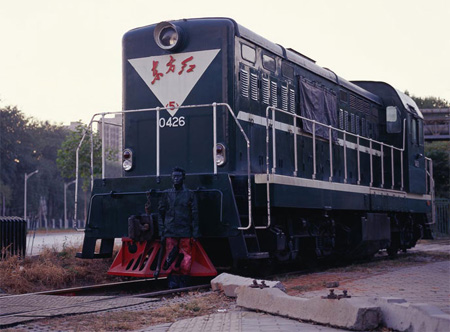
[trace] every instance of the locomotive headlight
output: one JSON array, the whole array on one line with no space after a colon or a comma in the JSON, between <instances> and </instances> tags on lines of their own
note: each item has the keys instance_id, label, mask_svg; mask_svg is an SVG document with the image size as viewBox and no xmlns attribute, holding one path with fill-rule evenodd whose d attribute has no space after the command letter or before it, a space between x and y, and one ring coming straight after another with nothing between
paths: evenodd
<instances>
[{"instance_id":1,"label":"locomotive headlight","mask_svg":"<svg viewBox=\"0 0 450 332\"><path fill-rule=\"evenodd\" d=\"M182 30L177 26L171 23L167 22L160 22L155 28L154 33L154 37L155 41L159 47L165 50L173 50L180 46L182 41Z\"/></svg>"},{"instance_id":2,"label":"locomotive headlight","mask_svg":"<svg viewBox=\"0 0 450 332\"><path fill-rule=\"evenodd\" d=\"M132 155L132 151L129 149L124 149L123 154L123 161L122 166L125 171L129 171L131 170L133 166Z\"/></svg>"},{"instance_id":3,"label":"locomotive headlight","mask_svg":"<svg viewBox=\"0 0 450 332\"><path fill-rule=\"evenodd\" d=\"M225 146L221 143L217 143L219 144L216 144L216 162L217 166L222 166L225 164L226 160L226 150Z\"/></svg>"}]
</instances>

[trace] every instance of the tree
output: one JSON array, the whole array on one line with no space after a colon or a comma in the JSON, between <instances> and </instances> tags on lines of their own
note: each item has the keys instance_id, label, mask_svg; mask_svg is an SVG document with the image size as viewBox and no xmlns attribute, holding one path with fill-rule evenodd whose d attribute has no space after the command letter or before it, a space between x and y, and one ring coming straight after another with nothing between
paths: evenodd
<instances>
[{"instance_id":1,"label":"tree","mask_svg":"<svg viewBox=\"0 0 450 332\"><path fill-rule=\"evenodd\" d=\"M64 180L59 174L56 162L57 152L69 132L67 129L61 126L52 125L46 121L44 122L32 123L29 129L31 135L34 141L34 148L33 152L34 158L38 161L39 175L37 181L38 185L37 192L39 197L44 197L47 203L49 217L57 215L60 219L63 215L63 198Z\"/></svg>"},{"instance_id":2,"label":"tree","mask_svg":"<svg viewBox=\"0 0 450 332\"><path fill-rule=\"evenodd\" d=\"M0 215L4 216L5 214L6 216L6 206L10 204L12 196L12 192L11 187L3 183L3 182L0 178L0 200L1 198L0 204L1 206Z\"/></svg>"},{"instance_id":3,"label":"tree","mask_svg":"<svg viewBox=\"0 0 450 332\"><path fill-rule=\"evenodd\" d=\"M434 142L430 142L425 145L425 155L433 160L433 175L435 183L435 191L436 197L450 198L450 141L436 141Z\"/></svg>"},{"instance_id":4,"label":"tree","mask_svg":"<svg viewBox=\"0 0 450 332\"><path fill-rule=\"evenodd\" d=\"M408 91L405 91L405 94L411 97L416 103L419 108L419 109L438 108L443 108L450 107L450 103L446 100L439 97L430 96L426 97L418 97L414 95L410 95Z\"/></svg>"},{"instance_id":5,"label":"tree","mask_svg":"<svg viewBox=\"0 0 450 332\"><path fill-rule=\"evenodd\" d=\"M89 133L87 126L80 123L76 128L76 130L71 132L65 139L57 153L56 162L61 175L67 180L72 180L76 178L76 151L79 144L84 133L88 131L82 144L79 151L79 175L82 180L84 192L88 190L91 176L91 136ZM98 133L93 133L93 141L94 163L93 172L94 177L100 176L101 172L101 142Z\"/></svg>"},{"instance_id":6,"label":"tree","mask_svg":"<svg viewBox=\"0 0 450 332\"><path fill-rule=\"evenodd\" d=\"M5 205L2 210L7 214L16 215L23 215L23 183L24 173L32 171L33 163L32 153L33 149L31 145L30 133L26 130L29 124L29 120L15 107L8 106L0 109L0 166L1 170L0 175L0 179L2 183L2 201L5 200Z\"/></svg>"},{"instance_id":7,"label":"tree","mask_svg":"<svg viewBox=\"0 0 450 332\"><path fill-rule=\"evenodd\" d=\"M76 151L84 134L87 133L79 150L78 156L79 158L78 162L79 176L82 186L84 202L84 215L86 218L87 212L87 197L90 190L91 174L91 136L88 127L80 122L75 131L73 131L68 135L58 151L56 161L59 170L62 177L69 181L76 178ZM98 133L92 133L93 143L93 174L94 178L100 176L101 172L101 142Z\"/></svg>"},{"instance_id":8,"label":"tree","mask_svg":"<svg viewBox=\"0 0 450 332\"><path fill-rule=\"evenodd\" d=\"M28 210L32 213L38 209L40 198L43 197L47 203L49 218L61 218L63 202L63 182L56 167L56 152L67 134L67 129L60 125L52 125L47 122L40 122L26 116L16 107L8 106L0 109L0 192L2 208L0 213L19 216L23 215L24 175L38 169L39 173L28 182Z\"/></svg>"}]
</instances>

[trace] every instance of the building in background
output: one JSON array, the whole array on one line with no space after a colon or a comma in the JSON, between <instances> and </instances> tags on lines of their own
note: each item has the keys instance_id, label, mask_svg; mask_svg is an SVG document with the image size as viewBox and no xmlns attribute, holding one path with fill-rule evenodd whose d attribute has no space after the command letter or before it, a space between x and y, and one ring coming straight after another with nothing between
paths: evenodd
<instances>
[{"instance_id":1,"label":"building in background","mask_svg":"<svg viewBox=\"0 0 450 332\"><path fill-rule=\"evenodd\" d=\"M420 109L424 117L424 132L425 140L429 141L444 140L450 140L450 108L438 108L434 109Z\"/></svg>"}]
</instances>

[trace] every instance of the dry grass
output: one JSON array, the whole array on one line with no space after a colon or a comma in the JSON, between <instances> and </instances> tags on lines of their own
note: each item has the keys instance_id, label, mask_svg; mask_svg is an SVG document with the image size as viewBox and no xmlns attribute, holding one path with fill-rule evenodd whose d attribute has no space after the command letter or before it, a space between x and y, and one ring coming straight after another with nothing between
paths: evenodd
<instances>
[{"instance_id":1,"label":"dry grass","mask_svg":"<svg viewBox=\"0 0 450 332\"><path fill-rule=\"evenodd\" d=\"M39 256L27 257L24 259L20 259L16 256L8 257L4 260L0 260L0 285L1 291L10 294L19 294L42 291L110 282L120 280L116 277L108 276L106 273L112 262L112 258L108 259L84 260L75 258L75 254L80 251L81 247L68 246L64 246L60 252L53 248L45 248Z\"/></svg>"},{"instance_id":2,"label":"dry grass","mask_svg":"<svg viewBox=\"0 0 450 332\"><path fill-rule=\"evenodd\" d=\"M224 295L217 293L208 293L210 294L195 298L190 301L179 304L171 304L147 311L123 311L88 314L40 320L39 325L44 329L52 330L75 331L85 332L86 331L127 331L141 329L148 326L174 322L178 320L217 313L217 309L227 309L235 303L233 299L229 299ZM13 330L19 332L21 331L17 327ZM12 329L4 331L6 332L13 331ZM185 296L193 295L192 293ZM29 331L24 329L23 331Z\"/></svg>"}]
</instances>

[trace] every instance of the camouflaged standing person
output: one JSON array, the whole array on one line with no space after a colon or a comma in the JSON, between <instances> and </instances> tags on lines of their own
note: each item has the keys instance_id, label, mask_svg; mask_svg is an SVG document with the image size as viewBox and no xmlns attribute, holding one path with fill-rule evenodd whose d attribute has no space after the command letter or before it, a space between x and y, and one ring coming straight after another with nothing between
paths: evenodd
<instances>
[{"instance_id":1,"label":"camouflaged standing person","mask_svg":"<svg viewBox=\"0 0 450 332\"><path fill-rule=\"evenodd\" d=\"M173 188L165 191L160 199L158 208L159 216L158 222L161 241L165 246L167 257L163 269L171 271L168 278L169 284L169 288L175 288L186 287L189 282L189 277L192 261L192 243L200 236L199 231L198 208L195 193L184 187L185 171L177 167L172 170L172 178Z\"/></svg>"}]
</instances>

